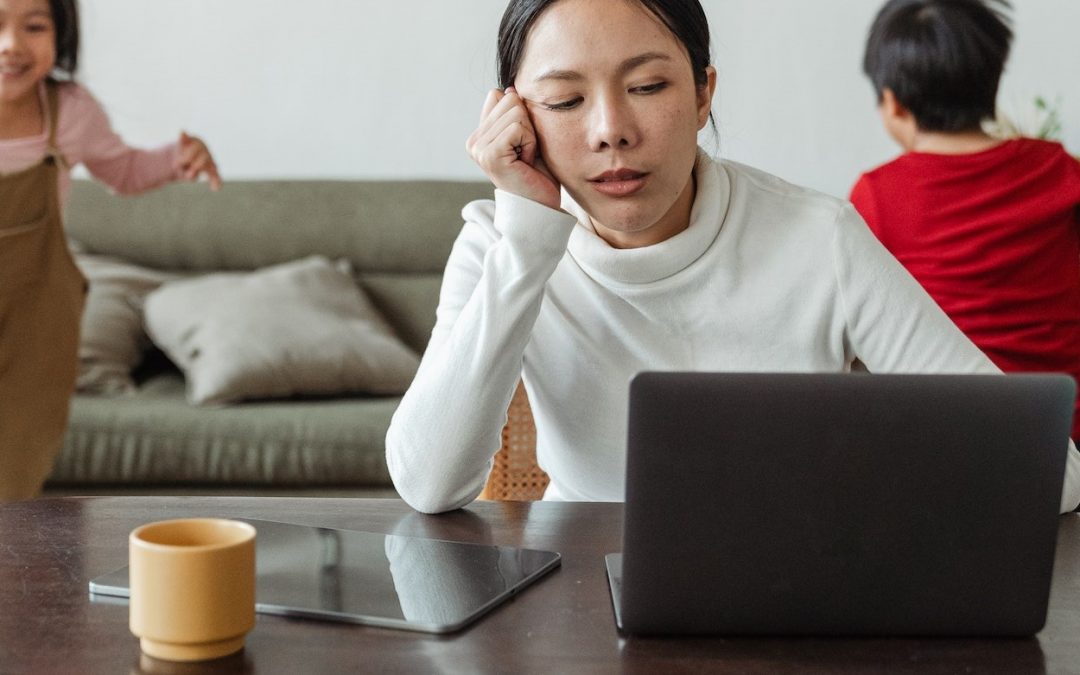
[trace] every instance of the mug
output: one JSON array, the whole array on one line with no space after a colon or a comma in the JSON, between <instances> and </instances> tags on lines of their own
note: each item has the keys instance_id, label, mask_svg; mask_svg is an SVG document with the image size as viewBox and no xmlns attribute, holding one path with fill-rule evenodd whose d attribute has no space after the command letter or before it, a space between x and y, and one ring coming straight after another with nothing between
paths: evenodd
<instances>
[{"instance_id":1,"label":"mug","mask_svg":"<svg viewBox=\"0 0 1080 675\"><path fill-rule=\"evenodd\" d=\"M255 528L249 524L228 519L194 518L155 522L138 527L129 535L130 631L139 638L142 651L153 658L171 661L192 661L216 659L243 649L245 636L255 625Z\"/></svg>"}]
</instances>

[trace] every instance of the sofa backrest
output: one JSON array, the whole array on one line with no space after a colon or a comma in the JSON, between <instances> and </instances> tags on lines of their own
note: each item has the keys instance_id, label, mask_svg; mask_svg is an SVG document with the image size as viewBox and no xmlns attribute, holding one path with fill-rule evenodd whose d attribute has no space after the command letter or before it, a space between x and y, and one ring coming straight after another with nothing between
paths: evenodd
<instances>
[{"instance_id":1,"label":"sofa backrest","mask_svg":"<svg viewBox=\"0 0 1080 675\"><path fill-rule=\"evenodd\" d=\"M177 184L134 198L116 198L94 182L75 180L67 210L67 233L91 252L113 255L147 267L192 273L251 270L315 254L351 260L362 284L405 342L422 352L433 325L443 270L453 243L462 226L461 208L470 201L492 197L492 185L480 182L419 181L231 181L218 193L210 193L204 185Z\"/></svg>"}]
</instances>

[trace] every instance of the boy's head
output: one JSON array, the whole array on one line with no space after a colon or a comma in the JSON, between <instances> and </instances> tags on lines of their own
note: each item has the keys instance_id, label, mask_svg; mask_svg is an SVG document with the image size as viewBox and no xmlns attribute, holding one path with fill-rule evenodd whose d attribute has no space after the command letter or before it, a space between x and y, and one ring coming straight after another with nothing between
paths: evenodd
<instances>
[{"instance_id":1,"label":"boy's head","mask_svg":"<svg viewBox=\"0 0 1080 675\"><path fill-rule=\"evenodd\" d=\"M995 104L1000 78L1008 56L1013 33L1003 12L1012 8L1007 0L889 0L878 14L870 30L863 65L864 71L873 83L880 103L891 99L911 113L919 131L953 133L979 131L982 122L995 116Z\"/></svg>"}]
</instances>

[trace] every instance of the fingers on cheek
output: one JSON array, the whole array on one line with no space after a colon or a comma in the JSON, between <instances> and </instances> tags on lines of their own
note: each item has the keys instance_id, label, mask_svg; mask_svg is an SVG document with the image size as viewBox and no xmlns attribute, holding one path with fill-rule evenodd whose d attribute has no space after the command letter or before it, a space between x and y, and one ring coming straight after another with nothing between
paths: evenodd
<instances>
[{"instance_id":1,"label":"fingers on cheek","mask_svg":"<svg viewBox=\"0 0 1080 675\"><path fill-rule=\"evenodd\" d=\"M467 153L476 161L484 166L492 166L510 156L510 150L528 145L536 139L528 113L519 103L512 105L503 99L484 119L479 126L467 139L465 145ZM518 157L523 155L517 152Z\"/></svg>"},{"instance_id":2,"label":"fingers on cheek","mask_svg":"<svg viewBox=\"0 0 1080 675\"><path fill-rule=\"evenodd\" d=\"M527 141L527 136L525 127L519 122L515 122L507 127L500 136L499 140L498 149L503 156L509 156L512 151L516 158L520 157L520 149Z\"/></svg>"},{"instance_id":3,"label":"fingers on cheek","mask_svg":"<svg viewBox=\"0 0 1080 675\"><path fill-rule=\"evenodd\" d=\"M535 141L535 134L531 124L524 120L517 120L513 126L517 138L513 144L517 148L527 145L532 145Z\"/></svg>"},{"instance_id":4,"label":"fingers on cheek","mask_svg":"<svg viewBox=\"0 0 1080 675\"><path fill-rule=\"evenodd\" d=\"M493 168L499 166L500 160L505 153L506 139L511 129L505 129L488 142L477 149L478 161L484 168Z\"/></svg>"}]
</instances>

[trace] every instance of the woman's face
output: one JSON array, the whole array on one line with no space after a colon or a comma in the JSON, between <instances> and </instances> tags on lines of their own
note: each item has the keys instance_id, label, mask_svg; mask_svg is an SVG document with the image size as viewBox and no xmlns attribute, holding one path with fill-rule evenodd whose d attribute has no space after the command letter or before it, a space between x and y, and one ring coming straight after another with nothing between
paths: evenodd
<instances>
[{"instance_id":1,"label":"woman's face","mask_svg":"<svg viewBox=\"0 0 1080 675\"><path fill-rule=\"evenodd\" d=\"M514 86L526 101L538 136L541 154L552 174L591 217L598 234L614 246L625 249L661 242L686 228L694 196L692 173L697 151L697 132L707 123L715 81L715 69L708 68L708 87L697 87L686 48L654 14L634 0L559 0L541 14L529 33Z\"/></svg>"}]
</instances>

